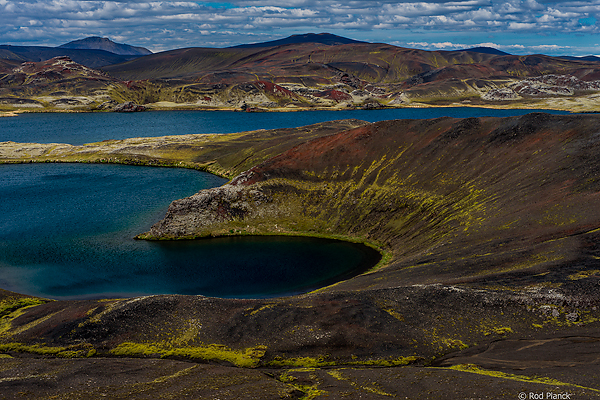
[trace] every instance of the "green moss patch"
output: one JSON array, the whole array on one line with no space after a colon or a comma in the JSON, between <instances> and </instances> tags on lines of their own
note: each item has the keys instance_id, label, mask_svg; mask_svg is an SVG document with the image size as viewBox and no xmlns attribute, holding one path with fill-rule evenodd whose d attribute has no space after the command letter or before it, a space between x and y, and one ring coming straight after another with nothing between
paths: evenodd
<instances>
[{"instance_id":1,"label":"green moss patch","mask_svg":"<svg viewBox=\"0 0 600 400\"><path fill-rule=\"evenodd\" d=\"M0 300L0 336L10 330L12 321L19 316L24 314L27 309L49 302L43 299L30 297L8 297Z\"/></svg>"},{"instance_id":2,"label":"green moss patch","mask_svg":"<svg viewBox=\"0 0 600 400\"><path fill-rule=\"evenodd\" d=\"M132 356L136 357L145 356L158 356L162 358L183 358L195 360L212 361L224 361L239 367L252 368L257 367L263 357L266 350L266 346L258 346L241 350L235 350L223 345L213 344L205 346L199 346L179 347L175 348L158 344L149 344L125 342L110 351L110 354L117 356Z\"/></svg>"},{"instance_id":3,"label":"green moss patch","mask_svg":"<svg viewBox=\"0 0 600 400\"><path fill-rule=\"evenodd\" d=\"M82 344L67 347L47 346L40 344L28 345L21 343L8 343L4 344L0 344L0 351L5 353L9 352L26 353L44 356L51 356L63 358L77 358L94 356L96 353L95 349L90 345Z\"/></svg>"}]
</instances>

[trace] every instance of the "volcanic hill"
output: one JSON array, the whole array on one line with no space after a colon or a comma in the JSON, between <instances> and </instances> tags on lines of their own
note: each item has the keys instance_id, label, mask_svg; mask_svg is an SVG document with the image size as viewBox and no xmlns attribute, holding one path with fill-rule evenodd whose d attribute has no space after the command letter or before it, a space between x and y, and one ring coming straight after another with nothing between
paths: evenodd
<instances>
[{"instance_id":1,"label":"volcanic hill","mask_svg":"<svg viewBox=\"0 0 600 400\"><path fill-rule=\"evenodd\" d=\"M81 161L155 165L181 165L216 172L233 178L228 184L173 202L164 218L140 238L163 240L245 234L281 234L335 237L366 242L384 252L383 262L367 273L308 294L283 298L246 300L169 295L107 300L51 301L8 292L0 293L0 391L15 394L34 387L40 396L67 395L77 398L94 398L110 392L117 398L143 398L149 393L175 397L264 398L455 398L465 396L512 399L520 393L569 393L575 398L596 398L600 392L600 246L599 116L593 115L556 116L538 113L516 117L385 121L371 124L355 120L324 123L300 128L221 135L190 135L102 142L83 146L0 143L1 162Z\"/></svg>"}]
</instances>

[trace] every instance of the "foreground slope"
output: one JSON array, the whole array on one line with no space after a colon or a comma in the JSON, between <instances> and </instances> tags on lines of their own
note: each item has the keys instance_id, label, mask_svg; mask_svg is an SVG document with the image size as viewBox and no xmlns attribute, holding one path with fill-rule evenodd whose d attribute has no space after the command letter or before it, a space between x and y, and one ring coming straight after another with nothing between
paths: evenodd
<instances>
[{"instance_id":1,"label":"foreground slope","mask_svg":"<svg viewBox=\"0 0 600 400\"><path fill-rule=\"evenodd\" d=\"M401 397L422 398L424 392L452 399L467 392L475 397L513 398L521 392L569 392L576 398L597 398L599 387L600 334L599 201L597 116L558 116L531 114L519 117L384 121L372 124L350 121L327 126L299 128L285 132L261 131L236 135L205 151L206 142L194 144L191 137L149 139L145 142L119 141L80 146L2 144L4 162L67 160L93 153L88 160L152 164L176 163L178 153L185 166L196 151L198 165L219 165L221 173L241 173L228 184L172 203L164 220L155 225L145 237L158 239L222 235L240 232L341 236L376 243L389 253L386 266L314 293L286 298L247 300L205 298L201 296L154 296L130 299L71 301L49 301L7 292L1 292L0 351L12 358L1 359L8 379L0 381L4 393L18 393L32 381L50 396L64 390L74 396L94 398L109 387L117 387L123 398L143 397L148 389L162 395L192 393L200 397L208 387L223 398L313 398L320 396L359 398ZM166 358L244 367L240 370L143 360L113 360L117 357ZM115 372L117 381L97 378L92 389L83 390L84 378L101 366ZM30 372L32 364L59 378L54 389L44 386L42 378ZM23 363L19 358L23 354L54 359ZM261 378L247 368L263 370L271 379ZM166 376L162 368L174 368L181 373ZM312 140L295 140L319 130ZM232 378L241 384L244 392L231 386ZM257 153L256 165L246 159ZM143 365L147 375L134 372Z\"/></svg>"}]
</instances>

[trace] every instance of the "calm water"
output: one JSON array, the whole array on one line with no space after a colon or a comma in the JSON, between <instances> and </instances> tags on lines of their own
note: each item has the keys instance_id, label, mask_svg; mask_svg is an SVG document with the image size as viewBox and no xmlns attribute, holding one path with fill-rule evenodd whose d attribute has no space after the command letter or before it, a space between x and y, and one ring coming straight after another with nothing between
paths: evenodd
<instances>
[{"instance_id":1,"label":"calm water","mask_svg":"<svg viewBox=\"0 0 600 400\"><path fill-rule=\"evenodd\" d=\"M178 242L152 242L132 240L133 236L146 230L162 217L171 200L191 195L200 189L218 186L226 181L212 175L191 170L105 165L65 164L28 164L24 165L0 165L0 287L12 291L57 299L131 296L153 294L199 294L223 297L260 297L295 293L310 290L362 272L378 261L378 253L363 246L337 241L302 238L274 237L241 237Z\"/></svg>"},{"instance_id":2,"label":"calm water","mask_svg":"<svg viewBox=\"0 0 600 400\"><path fill-rule=\"evenodd\" d=\"M260 297L302 292L353 276L377 263L379 255L366 247L349 243L305 238L258 237L227 238L182 242L144 242L131 239L162 218L170 201L193 194L201 189L222 185L225 181L211 175L188 170L102 165L35 164L31 165L0 165L0 287L8 290L53 298L76 298L126 296L163 293L198 294L225 297ZM372 122L389 119L416 118L523 115L532 110L501 110L470 108L427 108L364 111L261 113L182 111L134 113L30 114L0 119L0 141L80 144L112 139L198 133L224 133L258 129L292 127L337 119L354 118Z\"/></svg>"},{"instance_id":3,"label":"calm water","mask_svg":"<svg viewBox=\"0 0 600 400\"><path fill-rule=\"evenodd\" d=\"M0 118L0 141L82 144L112 139L207 133L227 133L261 129L295 127L332 120L353 118L372 122L394 119L420 119L435 118L444 116L461 117L496 116L500 117L521 115L537 110L504 110L459 107L455 108L388 109L381 110L311 111L276 113L251 113L220 111L162 111L138 113L86 113L76 114L54 113L42 113L22 114L17 117ZM567 112L538 110L555 114L567 114Z\"/></svg>"}]
</instances>

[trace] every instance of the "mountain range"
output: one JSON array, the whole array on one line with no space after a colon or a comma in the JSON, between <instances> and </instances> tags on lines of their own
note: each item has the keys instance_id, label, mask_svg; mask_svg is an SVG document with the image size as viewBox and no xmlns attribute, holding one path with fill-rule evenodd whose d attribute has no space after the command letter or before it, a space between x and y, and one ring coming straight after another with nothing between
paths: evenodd
<instances>
[{"instance_id":1,"label":"mountain range","mask_svg":"<svg viewBox=\"0 0 600 400\"><path fill-rule=\"evenodd\" d=\"M17 46L0 46L0 98L9 109L13 98L84 97L83 104L93 107L109 101L168 105L177 107L210 108L276 109L283 107L310 108L345 108L352 107L375 108L423 103L432 105L466 103L478 105L510 106L534 103L549 107L571 107L575 98L581 110L591 110L593 93L600 89L600 65L596 57L554 57L542 55L512 55L493 48L481 47L452 51L430 51L400 47L382 43L367 43L326 33L314 34L310 33L273 41L225 48L192 47L152 53L147 49L116 43L107 38L91 37L55 47ZM82 67L63 69L64 56ZM34 67L22 68L22 62L39 63ZM57 63L47 61L59 56ZM101 70L92 73L84 68Z\"/></svg>"}]
</instances>

